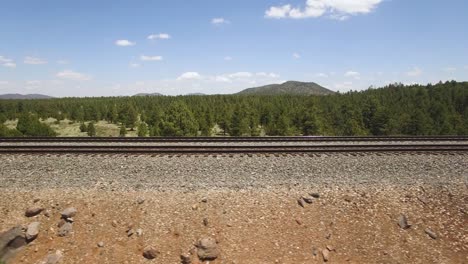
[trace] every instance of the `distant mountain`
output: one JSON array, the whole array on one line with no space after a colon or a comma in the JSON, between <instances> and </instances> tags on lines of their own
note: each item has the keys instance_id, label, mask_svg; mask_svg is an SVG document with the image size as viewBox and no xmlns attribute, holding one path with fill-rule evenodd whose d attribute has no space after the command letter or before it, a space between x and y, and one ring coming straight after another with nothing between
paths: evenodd
<instances>
[{"instance_id":1,"label":"distant mountain","mask_svg":"<svg viewBox=\"0 0 468 264\"><path fill-rule=\"evenodd\" d=\"M138 94L132 95L137 97L138 96L163 96L163 94L159 93L140 93Z\"/></svg>"},{"instance_id":2,"label":"distant mountain","mask_svg":"<svg viewBox=\"0 0 468 264\"><path fill-rule=\"evenodd\" d=\"M207 94L202 93L190 93L186 95L191 96L203 96Z\"/></svg>"},{"instance_id":3,"label":"distant mountain","mask_svg":"<svg viewBox=\"0 0 468 264\"><path fill-rule=\"evenodd\" d=\"M39 94L28 94L24 95L20 94L2 94L1 96L0 94L0 99L50 99L55 98L50 96Z\"/></svg>"},{"instance_id":4,"label":"distant mountain","mask_svg":"<svg viewBox=\"0 0 468 264\"><path fill-rule=\"evenodd\" d=\"M275 84L258 87L246 89L236 94L249 95L278 95L282 94L303 95L328 95L336 93L323 87L317 84L312 82L307 82L289 81L282 84Z\"/></svg>"}]
</instances>

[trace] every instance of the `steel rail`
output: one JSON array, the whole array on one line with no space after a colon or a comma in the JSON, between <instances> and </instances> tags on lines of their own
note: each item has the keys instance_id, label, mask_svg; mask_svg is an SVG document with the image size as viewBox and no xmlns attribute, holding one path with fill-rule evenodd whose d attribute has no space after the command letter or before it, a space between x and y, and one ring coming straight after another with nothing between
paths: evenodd
<instances>
[{"instance_id":1,"label":"steel rail","mask_svg":"<svg viewBox=\"0 0 468 264\"><path fill-rule=\"evenodd\" d=\"M404 145L380 145L371 144L367 145L300 145L280 146L276 145L244 146L199 146L195 145L185 146L180 145L168 146L137 146L133 145L127 146L93 146L89 145L85 146L44 145L22 146L0 146L0 153L130 153L150 153L155 154L159 153L164 154L187 154L224 153L306 153L341 152L468 152L468 144L434 144Z\"/></svg>"},{"instance_id":2,"label":"steel rail","mask_svg":"<svg viewBox=\"0 0 468 264\"><path fill-rule=\"evenodd\" d=\"M379 136L353 137L327 137L306 136L302 137L22 137L0 138L0 143L17 142L102 142L155 142L153 143L162 142L246 142L318 142L322 141L326 142L335 141L333 142L372 141L416 141L468 141L468 136L393 136L389 137Z\"/></svg>"}]
</instances>

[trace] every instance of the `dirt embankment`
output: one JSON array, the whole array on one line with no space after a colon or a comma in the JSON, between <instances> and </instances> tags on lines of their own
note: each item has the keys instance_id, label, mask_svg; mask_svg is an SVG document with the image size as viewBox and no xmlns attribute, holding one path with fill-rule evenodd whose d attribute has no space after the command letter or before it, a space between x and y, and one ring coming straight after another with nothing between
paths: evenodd
<instances>
[{"instance_id":1,"label":"dirt embankment","mask_svg":"<svg viewBox=\"0 0 468 264\"><path fill-rule=\"evenodd\" d=\"M122 157L52 156L48 157L26 156L0 156L2 167L0 174L0 231L35 222L40 223L38 236L9 259L9 263L40 263L59 251L62 263L182 263L181 254L193 263L201 262L200 255L216 252L216 258L208 263L323 263L326 257L330 263L468 263L468 200L466 167L468 156L418 155L349 157L336 155L320 157L197 157ZM78 213L70 219L61 219L63 210L70 207L76 208ZM25 210L36 207L45 209L36 216L26 218ZM58 235L64 222L71 222L72 230L63 236ZM199 244L201 239L216 241L206 250ZM150 261L145 253L154 253L155 258ZM402 215L407 218L407 226L402 225Z\"/></svg>"}]
</instances>

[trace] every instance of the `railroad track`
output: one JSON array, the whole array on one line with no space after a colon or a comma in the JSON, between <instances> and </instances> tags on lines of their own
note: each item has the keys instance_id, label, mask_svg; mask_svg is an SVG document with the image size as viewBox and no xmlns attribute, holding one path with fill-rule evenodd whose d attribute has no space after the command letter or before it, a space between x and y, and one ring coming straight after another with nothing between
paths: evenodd
<instances>
[{"instance_id":1,"label":"railroad track","mask_svg":"<svg viewBox=\"0 0 468 264\"><path fill-rule=\"evenodd\" d=\"M19 153L24 154L66 154L70 153L81 154L190 154L258 154L260 153L271 154L284 153L282 154L303 153L357 153L394 152L401 153L405 152L420 153L439 153L443 152L450 153L468 153L468 144L395 144L391 145L379 144L364 144L359 145L254 145L226 145L169 145L157 146L135 145L52 145L12 145L0 146L0 153L7 154Z\"/></svg>"},{"instance_id":2,"label":"railroad track","mask_svg":"<svg viewBox=\"0 0 468 264\"><path fill-rule=\"evenodd\" d=\"M251 142L345 142L362 141L366 142L379 141L403 141L426 142L449 141L468 141L468 136L418 136L414 137L406 136L398 136L388 137L380 136L358 137L326 137L306 136L304 137L22 137L0 138L0 143L43 143L64 142L85 143L102 142L100 143L111 142L123 142L127 143L138 142L148 143L181 142Z\"/></svg>"}]
</instances>

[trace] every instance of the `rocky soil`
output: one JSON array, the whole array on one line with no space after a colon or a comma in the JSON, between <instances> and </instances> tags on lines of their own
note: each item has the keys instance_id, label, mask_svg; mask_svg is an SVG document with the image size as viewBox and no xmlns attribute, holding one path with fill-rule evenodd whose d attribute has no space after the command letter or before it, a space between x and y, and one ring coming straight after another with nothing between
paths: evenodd
<instances>
[{"instance_id":1,"label":"rocky soil","mask_svg":"<svg viewBox=\"0 0 468 264\"><path fill-rule=\"evenodd\" d=\"M13 231L0 234L0 253L10 263L279 263L425 263L468 263L468 155L404 155L387 154L362 156L324 155L314 157L290 156L179 157L63 155L0 155L0 233L18 227Z\"/></svg>"}]
</instances>

